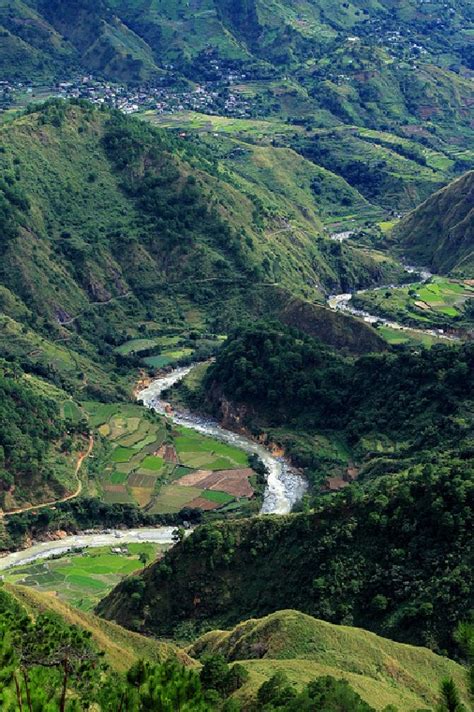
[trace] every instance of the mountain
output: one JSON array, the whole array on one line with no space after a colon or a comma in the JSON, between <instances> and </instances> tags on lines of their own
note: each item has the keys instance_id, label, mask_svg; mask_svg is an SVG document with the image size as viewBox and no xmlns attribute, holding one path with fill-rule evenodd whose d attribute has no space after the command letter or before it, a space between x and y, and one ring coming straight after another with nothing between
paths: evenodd
<instances>
[{"instance_id":1,"label":"mountain","mask_svg":"<svg viewBox=\"0 0 474 712\"><path fill-rule=\"evenodd\" d=\"M188 651L193 657L203 659L208 655L222 655L228 663L238 661L250 672L250 678L235 695L244 702L254 697L257 686L277 672L284 672L290 681L301 685L320 675L329 675L346 680L365 701L378 710L390 704L401 710L412 710L434 704L438 693L436 680L449 675L455 679L461 690L465 687L464 671L456 664L425 649L396 643L361 629L330 624L293 610L284 610L260 619L247 620L228 630L207 632L189 647Z\"/></svg>"},{"instance_id":2,"label":"mountain","mask_svg":"<svg viewBox=\"0 0 474 712\"><path fill-rule=\"evenodd\" d=\"M434 194L415 210L410 213L398 224L393 232L393 239L407 257L440 273L469 278L473 276L474 266L474 171L470 171Z\"/></svg>"},{"instance_id":3,"label":"mountain","mask_svg":"<svg viewBox=\"0 0 474 712\"><path fill-rule=\"evenodd\" d=\"M401 272L391 259L379 260L360 249L336 245L324 236L318 205L327 206L332 184L364 205L364 199L338 178L324 170L327 193L319 199L297 187L298 177L287 177L285 185L303 204L296 214L282 187L279 192L257 187L219 162L204 144L195 139L186 140L139 121L83 103L51 102L0 127L2 147L0 154L0 347L6 370L1 382L4 389L1 472L2 506L8 509L61 497L78 489L74 471L79 452L87 450L87 423L66 423L63 406L72 399L128 399L132 386L131 369L145 365L139 358L121 356L114 348L131 338L193 332L198 335L226 333L231 324L266 313L289 323L296 322L335 346L357 352L384 350L387 346L372 328L322 306L326 292L381 282ZM276 182L278 163L274 158L266 180Z\"/></svg>"},{"instance_id":4,"label":"mountain","mask_svg":"<svg viewBox=\"0 0 474 712\"><path fill-rule=\"evenodd\" d=\"M360 487L353 486L329 497L319 497L312 512L279 517L270 516L204 525L166 555L162 561L123 582L99 604L98 613L108 619L154 635L168 635L183 626L199 632L200 628L231 626L250 616L260 616L290 607L330 622L361 626L385 636L438 650L452 649L453 630L472 605L472 460L452 457L445 463L422 463L406 472L377 478ZM139 593L132 601L130 591Z\"/></svg>"},{"instance_id":5,"label":"mountain","mask_svg":"<svg viewBox=\"0 0 474 712\"><path fill-rule=\"evenodd\" d=\"M321 126L345 124L383 130L402 127L407 136L430 141L435 133L448 143L463 141L471 131L469 117L473 91L468 72L473 69L471 34L474 21L471 4L465 0L451 0L448 10L440 0L422 4L410 0L399 6L389 0L365 2L354 0L336 11L328 0L305 2L270 0L249 0L244 4L230 0L163 1L159 0L75 0L66 4L58 0L0 0L0 71L9 80L51 80L89 72L123 83L154 81L183 79L193 82L215 82L225 88L228 74L240 79L235 88L251 92L266 114L278 113L299 119L311 119ZM293 77L291 88L287 86L288 75Z\"/></svg>"},{"instance_id":6,"label":"mountain","mask_svg":"<svg viewBox=\"0 0 474 712\"><path fill-rule=\"evenodd\" d=\"M350 247L339 250L328 240L315 240L322 232L317 199L303 208L291 227L288 221L290 207L282 195L251 191L250 185L222 166L200 143L149 127L146 123L85 105L53 103L1 127L3 150L0 156L3 175L0 194L3 236L1 277L4 320L12 332L16 321L25 325L20 338L35 340L31 331L43 329L42 338L57 341L58 356L67 337L67 348L77 350L82 358L92 358L119 339L125 325L131 327L140 319L166 324L187 321L183 315L192 305L213 330L224 329L236 316L235 309L252 310L251 301L270 303L272 291L322 302L326 291L382 280L396 268L388 261L384 263ZM221 306L220 324L212 306L217 299ZM232 303L244 288L243 306ZM110 316L106 324L101 318L105 308ZM361 327L373 341L373 331ZM94 369L90 376L90 389L95 380ZM340 277L345 262L347 277Z\"/></svg>"},{"instance_id":7,"label":"mountain","mask_svg":"<svg viewBox=\"0 0 474 712\"><path fill-rule=\"evenodd\" d=\"M281 611L262 619L245 621L231 631L212 630L185 650L172 643L157 641L126 630L115 624L70 608L55 597L17 585L4 585L0 591L0 628L3 638L3 654L0 663L2 678L0 702L6 711L16 712L25 699L34 708L58 710L71 708L61 704L61 690L65 689L68 703L80 691L82 701L88 700L99 712L111 712L123 703L128 712L138 712L143 708L207 712L225 709L264 711L278 709L284 712L294 712L320 689L324 692L320 709L330 710L333 697L341 697L339 709L349 712L372 712L384 709L414 710L437 704L440 681L448 677L453 680L463 700L467 699L466 672L461 665L422 648L398 644L359 629L328 624L292 610Z\"/></svg>"},{"instance_id":8,"label":"mountain","mask_svg":"<svg viewBox=\"0 0 474 712\"><path fill-rule=\"evenodd\" d=\"M65 5L57 0L1 0L1 21L5 31L5 50L11 43L30 60L34 69L54 71L52 60L59 59L89 69L97 69L116 78L137 78L155 75L164 64L174 63L186 70L196 58L215 48L219 59L256 65L260 71L269 71L271 65L297 66L311 59L318 68L318 61L329 52L333 53L346 43L359 41L379 51L371 36L378 34L381 54L388 49L407 63L427 58L438 60L442 66L473 66L468 37L473 20L471 5L465 0L451 2L448 12L442 12L443 4L437 0L422 8L413 0L406 1L402 9L387 0L366 3L355 0L337 12L328 0L301 3L260 0L249 0L243 5L232 0L198 0L192 3L151 0L100 0L75 0Z\"/></svg>"},{"instance_id":9,"label":"mountain","mask_svg":"<svg viewBox=\"0 0 474 712\"><path fill-rule=\"evenodd\" d=\"M114 669L118 671L125 671L140 659L152 662L163 662L170 658L175 658L187 666L192 667L196 665L195 661L177 646L170 642L166 643L147 638L131 632L113 623L104 620L92 614L72 608L52 595L36 591L29 587L7 584L3 584L2 593L13 599L33 617L37 617L42 614L51 614L58 617L67 624L77 626L91 635L92 639L100 649L104 652L107 663Z\"/></svg>"}]
</instances>

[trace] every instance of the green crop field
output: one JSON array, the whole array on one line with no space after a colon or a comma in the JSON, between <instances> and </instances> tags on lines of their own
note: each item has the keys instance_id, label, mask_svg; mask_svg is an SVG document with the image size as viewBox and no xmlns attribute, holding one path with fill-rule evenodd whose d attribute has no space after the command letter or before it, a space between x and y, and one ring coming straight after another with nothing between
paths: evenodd
<instances>
[{"instance_id":1,"label":"green crop field","mask_svg":"<svg viewBox=\"0 0 474 712\"><path fill-rule=\"evenodd\" d=\"M10 569L3 576L8 583L20 583L45 592L55 592L63 600L85 611L92 610L97 602L103 597L124 577L143 567L139 554L146 556L146 561L151 561L168 547L151 543L123 544L118 543L116 547L106 547L88 549L78 553L69 553L59 558L49 559ZM120 549L122 553L112 553L113 548Z\"/></svg>"},{"instance_id":2,"label":"green crop field","mask_svg":"<svg viewBox=\"0 0 474 712\"><path fill-rule=\"evenodd\" d=\"M97 428L107 446L101 453L95 465L95 481L97 490L104 501L110 504L134 503L152 513L169 513L178 512L198 497L221 506L227 505L236 499L230 493L209 491L200 487L183 487L175 483L181 478L198 470L216 471L237 469L248 466L248 457L245 452L218 440L203 436L187 428L179 427L174 431L166 431L164 418L151 413L141 406L129 404L101 404L89 402L85 404L91 423Z\"/></svg>"},{"instance_id":3,"label":"green crop field","mask_svg":"<svg viewBox=\"0 0 474 712\"><path fill-rule=\"evenodd\" d=\"M466 303L474 297L474 287L467 282L440 277L433 277L430 281L424 284L418 283L383 290L369 290L354 297L354 305L375 314L379 314L404 324L426 328L438 328L461 327L467 326L471 317L466 316L465 309Z\"/></svg>"},{"instance_id":4,"label":"green crop field","mask_svg":"<svg viewBox=\"0 0 474 712\"><path fill-rule=\"evenodd\" d=\"M226 469L245 466L248 466L248 456L244 451L217 440L191 432L185 433L183 429L179 429L180 434L176 439L176 448L180 459L183 464L192 467L200 467L206 469Z\"/></svg>"},{"instance_id":5,"label":"green crop field","mask_svg":"<svg viewBox=\"0 0 474 712\"><path fill-rule=\"evenodd\" d=\"M184 487L177 484L171 484L162 488L152 507L148 510L153 513L169 513L178 512L189 504L194 499L201 496L203 490L192 487Z\"/></svg>"},{"instance_id":6,"label":"green crop field","mask_svg":"<svg viewBox=\"0 0 474 712\"><path fill-rule=\"evenodd\" d=\"M148 338L144 339L132 339L119 346L114 350L121 355L128 355L134 353L138 353L141 351L151 348L155 346L159 343L159 339Z\"/></svg>"},{"instance_id":7,"label":"green crop field","mask_svg":"<svg viewBox=\"0 0 474 712\"><path fill-rule=\"evenodd\" d=\"M225 492L218 491L212 490L206 490L201 493L201 497L215 503L222 504L227 504L233 501L233 497Z\"/></svg>"},{"instance_id":8,"label":"green crop field","mask_svg":"<svg viewBox=\"0 0 474 712\"><path fill-rule=\"evenodd\" d=\"M153 456L148 456L142 460L141 465L143 469L154 471L158 471L162 469L165 463L161 457Z\"/></svg>"},{"instance_id":9,"label":"green crop field","mask_svg":"<svg viewBox=\"0 0 474 712\"><path fill-rule=\"evenodd\" d=\"M132 449L119 446L113 452L111 458L112 462L128 462L134 454L134 452Z\"/></svg>"}]
</instances>

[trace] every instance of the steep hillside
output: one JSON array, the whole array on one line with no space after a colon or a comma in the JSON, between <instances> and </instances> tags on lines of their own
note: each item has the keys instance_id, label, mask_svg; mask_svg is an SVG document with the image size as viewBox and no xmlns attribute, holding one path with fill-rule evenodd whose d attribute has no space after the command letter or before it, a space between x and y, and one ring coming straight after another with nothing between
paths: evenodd
<instances>
[{"instance_id":1,"label":"steep hillside","mask_svg":"<svg viewBox=\"0 0 474 712\"><path fill-rule=\"evenodd\" d=\"M86 709L92 705L99 712L111 712L123 705L127 712L138 712L144 708L191 712L210 712L224 709L293 712L302 709L332 710L337 701L344 712L374 712L378 710L399 709L407 712L434 706L438 701L440 680L450 677L462 700L467 700L466 671L458 663L437 656L425 649L394 643L360 629L331 625L292 610L281 611L263 619L245 621L231 631L210 631L188 649L194 657L171 643L159 642L125 630L117 625L71 609L52 596L19 586L4 585L0 591L0 624L4 653L0 662L2 681L0 703L6 712L15 712L23 708L23 699L33 709L68 710L71 699L76 709ZM80 691L80 703L75 699Z\"/></svg>"},{"instance_id":2,"label":"steep hillside","mask_svg":"<svg viewBox=\"0 0 474 712\"><path fill-rule=\"evenodd\" d=\"M76 490L78 485L76 474L81 464L81 454L87 450L87 431L82 424L70 424L62 417L55 392L42 392L42 383L25 375L20 369L0 359L0 512L41 502L56 500Z\"/></svg>"},{"instance_id":3,"label":"steep hillside","mask_svg":"<svg viewBox=\"0 0 474 712\"><path fill-rule=\"evenodd\" d=\"M65 344L86 358L110 357L110 347L120 342L124 327L147 322L187 326L185 314L196 308L210 330L223 330L241 313L250 310L254 287L263 293L257 301L271 301L271 291L278 286L287 293L321 300L323 291L380 281L393 267L389 262L386 269L369 256L353 252L349 247L335 262L328 240L316 241L313 236L320 230L317 199L300 218L297 239L287 227L289 205L277 195L256 197L236 176L225 169L200 145L151 128L141 122L83 106L52 103L37 113L25 116L1 128L3 151L0 157L3 173L0 196L3 233L1 276L5 316L36 330L60 349ZM219 323L213 306L217 301L220 306ZM338 262L347 264L345 278ZM9 320L8 330L16 328Z\"/></svg>"},{"instance_id":4,"label":"steep hillside","mask_svg":"<svg viewBox=\"0 0 474 712\"><path fill-rule=\"evenodd\" d=\"M107 663L116 670L121 671L127 670L131 665L141 659L147 660L151 662L162 662L173 656L187 666L194 666L196 662L183 651L171 643L158 642L131 632L113 623L108 622L93 615L70 607L53 595L39 592L27 587L8 584L4 584L3 590L9 593L31 616L36 617L41 614L49 613L59 616L66 624L75 625L91 634L92 638L99 648L104 651Z\"/></svg>"},{"instance_id":5,"label":"steep hillside","mask_svg":"<svg viewBox=\"0 0 474 712\"><path fill-rule=\"evenodd\" d=\"M438 694L437 680L453 676L465 696L465 671L461 666L426 649L399 644L360 629L329 624L293 610L277 612L261 619L245 621L228 631L211 631L191 645L188 651L194 658L203 658L207 655L221 654L229 662L239 661L250 672L250 678L237 693L237 698L245 701L253 698L258 685L278 671L284 671L290 681L300 686L310 681L314 676L327 675L345 679L362 698L376 709L381 709L390 704L401 710L412 710L436 704Z\"/></svg>"},{"instance_id":6,"label":"steep hillside","mask_svg":"<svg viewBox=\"0 0 474 712\"><path fill-rule=\"evenodd\" d=\"M167 554L162 562L123 582L98 607L99 614L130 627L157 635L169 634L180 624L199 630L201 626L229 626L249 616L261 616L289 606L327 621L360 626L392 638L441 650L452 647L452 635L457 623L472 605L473 586L472 513L472 461L450 458L448 463L426 463L400 475L382 477L360 488L352 487L332 497L319 499L314 512L283 517L267 517L203 526ZM131 600L132 591L138 594Z\"/></svg>"},{"instance_id":7,"label":"steep hillside","mask_svg":"<svg viewBox=\"0 0 474 712\"><path fill-rule=\"evenodd\" d=\"M131 712L138 712L145 708L180 709L184 712L210 712L217 707L206 702L198 673L189 657L172 645L158 644L96 620L93 616L84 616L60 604L52 597L9 586L0 588L0 632L2 640L0 706L3 712L18 712L24 709L57 712L94 709L98 712L110 712L121 708Z\"/></svg>"},{"instance_id":8,"label":"steep hillside","mask_svg":"<svg viewBox=\"0 0 474 712\"><path fill-rule=\"evenodd\" d=\"M264 313L314 331L334 345L357 353L386 347L372 328L314 304L328 291L379 283L399 270L389 259L383 263L348 246L334 254L333 243L323 236L317 200L306 201L292 227L293 207L282 190L253 192L250 184L215 158L206 145L155 129L142 122L81 103L50 102L35 113L28 113L1 127L0 221L0 352L9 364L17 364L20 380L32 376L36 379L11 387L23 395L6 408L1 468L2 507L10 509L66 496L79 487L74 472L81 445L79 435L88 429L61 421L57 405L73 398L108 401L129 396L134 368L148 365L132 352L123 354L116 348L130 339L151 336L155 339L194 335L190 343L227 332L233 324ZM35 422L29 424L22 414L26 403L39 405L29 387L37 383L49 399ZM30 444L19 449L21 425L30 429L22 442ZM271 162L267 178L277 173L278 165ZM35 481L34 491L25 486ZM326 175L328 186L334 177Z\"/></svg>"},{"instance_id":9,"label":"steep hillside","mask_svg":"<svg viewBox=\"0 0 474 712\"><path fill-rule=\"evenodd\" d=\"M471 171L433 195L401 221L394 231L393 238L407 257L427 266L437 272L470 278L474 277L474 172Z\"/></svg>"},{"instance_id":10,"label":"steep hillside","mask_svg":"<svg viewBox=\"0 0 474 712\"><path fill-rule=\"evenodd\" d=\"M321 488L339 489L357 478L360 483L380 474L401 472L432 457L454 458L458 452L469 451L474 424L472 409L474 393L472 348L440 345L432 351L423 350L413 353L365 355L359 358L343 356L334 338L338 353L317 341L324 335L327 344L333 336L318 324L318 315L310 313L310 305L296 303L279 317L296 328L304 320L308 336L297 330L285 329L279 324L261 323L234 331L198 383L194 378L191 389L186 378L175 391L193 409L209 413L237 432L243 428L281 446L296 465L303 467L317 502Z\"/></svg>"},{"instance_id":11,"label":"steep hillside","mask_svg":"<svg viewBox=\"0 0 474 712\"><path fill-rule=\"evenodd\" d=\"M243 5L232 0L201 0L192 4L182 1L162 3L157 0L102 0L98 2L75 0L65 5L57 0L2 0L4 26L34 52L49 58L62 42L86 68L99 68L110 75L134 78L155 72L157 65L172 61L185 68L201 53L205 55L211 46L217 50L217 56L227 60L293 65L338 47L351 35L371 46L370 33L376 32L389 43L391 37L392 50L406 61L418 59L422 51L414 51L416 46L445 65L463 62L468 66L473 62L469 49L469 29L473 20L471 5L465 0L452 2L448 12L441 13L442 3L437 1L422 8L413 0L396 7L388 0L367 3L355 0L337 11L328 0L309 3L250 0ZM39 63L34 68L45 70Z\"/></svg>"}]
</instances>

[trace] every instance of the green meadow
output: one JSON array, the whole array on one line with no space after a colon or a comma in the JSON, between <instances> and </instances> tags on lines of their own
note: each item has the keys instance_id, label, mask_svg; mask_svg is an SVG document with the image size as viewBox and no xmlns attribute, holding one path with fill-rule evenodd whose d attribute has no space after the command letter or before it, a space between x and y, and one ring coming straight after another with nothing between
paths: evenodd
<instances>
[{"instance_id":1,"label":"green meadow","mask_svg":"<svg viewBox=\"0 0 474 712\"><path fill-rule=\"evenodd\" d=\"M23 584L41 591L55 593L64 601L84 611L91 611L98 601L103 597L126 576L142 568L147 563L155 560L158 555L166 550L167 546L149 543L141 543L121 544L119 540L116 547L104 547L87 549L80 552L72 552L58 558L47 559L7 570L3 577L8 583Z\"/></svg>"}]
</instances>

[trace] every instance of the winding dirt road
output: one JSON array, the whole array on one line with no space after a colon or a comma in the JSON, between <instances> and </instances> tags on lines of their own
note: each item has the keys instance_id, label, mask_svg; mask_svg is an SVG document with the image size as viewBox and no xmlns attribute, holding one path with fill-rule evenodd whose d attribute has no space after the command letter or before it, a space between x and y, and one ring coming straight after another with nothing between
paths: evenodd
<instances>
[{"instance_id":1,"label":"winding dirt road","mask_svg":"<svg viewBox=\"0 0 474 712\"><path fill-rule=\"evenodd\" d=\"M89 457L92 452L94 445L94 439L92 435L90 435L87 450L79 455L76 465L74 474L77 480L77 487L74 492L62 498L53 500L35 505L31 505L0 513L0 520L16 514L21 514L30 511L34 511L51 506L74 499L81 494L83 486L82 481L79 476L80 470L85 459Z\"/></svg>"}]
</instances>

